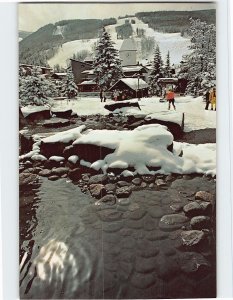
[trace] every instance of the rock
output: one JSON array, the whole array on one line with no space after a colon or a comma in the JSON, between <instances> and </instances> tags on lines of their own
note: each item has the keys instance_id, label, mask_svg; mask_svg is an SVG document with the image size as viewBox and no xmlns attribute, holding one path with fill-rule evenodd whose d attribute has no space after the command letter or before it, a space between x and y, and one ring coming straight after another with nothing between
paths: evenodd
<instances>
[{"instance_id":1,"label":"rock","mask_svg":"<svg viewBox=\"0 0 233 300\"><path fill-rule=\"evenodd\" d=\"M170 207L172 210L176 212L180 212L182 210L183 206L182 204L177 204L179 203L170 205Z\"/></svg>"},{"instance_id":2,"label":"rock","mask_svg":"<svg viewBox=\"0 0 233 300\"><path fill-rule=\"evenodd\" d=\"M190 224L192 228L192 229L196 229L198 230L202 229L206 229L210 228L211 225L210 218L205 216L196 216L191 219Z\"/></svg>"},{"instance_id":3,"label":"rock","mask_svg":"<svg viewBox=\"0 0 233 300\"><path fill-rule=\"evenodd\" d=\"M123 107L136 107L140 109L139 103L137 102L124 101L124 102L119 101L119 102L111 104L107 104L103 107L106 109L113 112L114 110L119 109Z\"/></svg>"},{"instance_id":4,"label":"rock","mask_svg":"<svg viewBox=\"0 0 233 300\"><path fill-rule=\"evenodd\" d=\"M33 110L29 113L27 113L27 115L25 115L25 120L30 123L40 120L50 119L51 115L50 109L45 107L39 110L36 110L36 107L34 111ZM21 109L23 113L24 115L24 108Z\"/></svg>"},{"instance_id":5,"label":"rock","mask_svg":"<svg viewBox=\"0 0 233 300\"><path fill-rule=\"evenodd\" d=\"M53 175L61 176L65 174L69 171L69 169L65 167L61 167L57 168L53 168L51 172L52 172Z\"/></svg>"},{"instance_id":6,"label":"rock","mask_svg":"<svg viewBox=\"0 0 233 300\"><path fill-rule=\"evenodd\" d=\"M140 186L142 187L140 188L146 188L147 187L147 183L146 182L142 182Z\"/></svg>"},{"instance_id":7,"label":"rock","mask_svg":"<svg viewBox=\"0 0 233 300\"><path fill-rule=\"evenodd\" d=\"M145 124L144 121L145 120L141 120L137 121L129 125L128 126L129 129L131 130L136 128Z\"/></svg>"},{"instance_id":8,"label":"rock","mask_svg":"<svg viewBox=\"0 0 233 300\"><path fill-rule=\"evenodd\" d=\"M90 178L88 174L82 174L82 180L85 182L89 182Z\"/></svg>"},{"instance_id":9,"label":"rock","mask_svg":"<svg viewBox=\"0 0 233 300\"><path fill-rule=\"evenodd\" d=\"M155 179L155 176L153 175L143 175L142 178L143 181L149 184L152 183L154 183Z\"/></svg>"},{"instance_id":10,"label":"rock","mask_svg":"<svg viewBox=\"0 0 233 300\"><path fill-rule=\"evenodd\" d=\"M30 172L21 172L23 173L19 174L19 184L20 188L28 186L34 185L34 183L38 181L39 178L38 175L29 173Z\"/></svg>"},{"instance_id":11,"label":"rock","mask_svg":"<svg viewBox=\"0 0 233 300\"><path fill-rule=\"evenodd\" d=\"M145 216L146 212L144 209L138 209L134 211L127 211L124 216L126 217L124 218L128 218L133 220L137 220L141 219Z\"/></svg>"},{"instance_id":12,"label":"rock","mask_svg":"<svg viewBox=\"0 0 233 300\"><path fill-rule=\"evenodd\" d=\"M67 143L60 142L44 143L42 140L40 147L40 153L46 157L57 156L61 156L62 158L64 150L71 142Z\"/></svg>"},{"instance_id":13,"label":"rock","mask_svg":"<svg viewBox=\"0 0 233 300\"><path fill-rule=\"evenodd\" d=\"M163 187L167 185L166 181L165 181L162 179L157 179L156 178L155 183L158 187Z\"/></svg>"},{"instance_id":14,"label":"rock","mask_svg":"<svg viewBox=\"0 0 233 300\"><path fill-rule=\"evenodd\" d=\"M179 214L171 214L169 215L165 215L160 219L159 226L162 230L175 230L180 228L189 221L189 218L183 215Z\"/></svg>"},{"instance_id":15,"label":"rock","mask_svg":"<svg viewBox=\"0 0 233 300\"><path fill-rule=\"evenodd\" d=\"M106 184L108 180L108 179L107 175L103 174L99 174L101 175L97 175L91 176L88 183L91 184L97 184L101 183L102 184Z\"/></svg>"},{"instance_id":16,"label":"rock","mask_svg":"<svg viewBox=\"0 0 233 300\"><path fill-rule=\"evenodd\" d=\"M20 150L20 154L24 154L30 152L32 149L34 142L33 138L29 132L24 130L20 132L19 133L19 138Z\"/></svg>"},{"instance_id":17,"label":"rock","mask_svg":"<svg viewBox=\"0 0 233 300\"><path fill-rule=\"evenodd\" d=\"M54 181L60 178L59 177L58 175L52 175L48 177L49 180Z\"/></svg>"},{"instance_id":18,"label":"rock","mask_svg":"<svg viewBox=\"0 0 233 300\"><path fill-rule=\"evenodd\" d=\"M175 180L175 176L171 174L167 176L166 176L165 180L168 182L173 182L171 181Z\"/></svg>"},{"instance_id":19,"label":"rock","mask_svg":"<svg viewBox=\"0 0 233 300\"><path fill-rule=\"evenodd\" d=\"M113 194L116 190L116 184L112 183L108 183L110 184L106 184L105 187L107 194L109 192L113 192Z\"/></svg>"},{"instance_id":20,"label":"rock","mask_svg":"<svg viewBox=\"0 0 233 300\"><path fill-rule=\"evenodd\" d=\"M204 215L208 215L211 214L212 208L212 204L209 202L201 201L197 200L197 201L201 207Z\"/></svg>"},{"instance_id":21,"label":"rock","mask_svg":"<svg viewBox=\"0 0 233 300\"><path fill-rule=\"evenodd\" d=\"M214 197L211 193L204 191L198 191L195 195L195 199L204 201L212 203L214 202Z\"/></svg>"},{"instance_id":22,"label":"rock","mask_svg":"<svg viewBox=\"0 0 233 300\"><path fill-rule=\"evenodd\" d=\"M62 111L60 111L52 110L52 115L53 113L56 117L61 118L70 118L72 113L72 110L70 109Z\"/></svg>"},{"instance_id":23,"label":"rock","mask_svg":"<svg viewBox=\"0 0 233 300\"><path fill-rule=\"evenodd\" d=\"M130 186L130 183L125 181L118 181L117 184L120 188L121 187Z\"/></svg>"},{"instance_id":24,"label":"rock","mask_svg":"<svg viewBox=\"0 0 233 300\"><path fill-rule=\"evenodd\" d=\"M118 211L114 209L105 209L107 210L103 210L99 212L98 213L98 214L101 220L105 222L111 222L120 220L122 218L122 214L124 213Z\"/></svg>"},{"instance_id":25,"label":"rock","mask_svg":"<svg viewBox=\"0 0 233 300\"><path fill-rule=\"evenodd\" d=\"M182 244L187 247L190 248L194 247L198 245L204 240L205 236L204 232L203 232L199 230L191 230L187 231L183 231L181 234L181 236Z\"/></svg>"},{"instance_id":26,"label":"rock","mask_svg":"<svg viewBox=\"0 0 233 300\"><path fill-rule=\"evenodd\" d=\"M130 202L129 198L121 198L117 199L117 202L119 205L125 207L123 206L127 206L131 203Z\"/></svg>"},{"instance_id":27,"label":"rock","mask_svg":"<svg viewBox=\"0 0 233 300\"><path fill-rule=\"evenodd\" d=\"M51 170L48 169L44 169L42 170L38 173L40 176L47 177L51 175Z\"/></svg>"},{"instance_id":28,"label":"rock","mask_svg":"<svg viewBox=\"0 0 233 300\"><path fill-rule=\"evenodd\" d=\"M68 172L68 176L71 180L76 181L80 180L81 178L81 172L80 168L77 168L73 169Z\"/></svg>"},{"instance_id":29,"label":"rock","mask_svg":"<svg viewBox=\"0 0 233 300\"><path fill-rule=\"evenodd\" d=\"M132 191L130 187L126 186L124 187L118 188L116 191L116 196L119 198L125 198L129 197Z\"/></svg>"},{"instance_id":30,"label":"rock","mask_svg":"<svg viewBox=\"0 0 233 300\"><path fill-rule=\"evenodd\" d=\"M192 252L184 252L186 253L181 253L179 257L179 264L182 271L189 274L195 273L200 271L201 272L205 271L210 269L211 265L200 253Z\"/></svg>"},{"instance_id":31,"label":"rock","mask_svg":"<svg viewBox=\"0 0 233 300\"><path fill-rule=\"evenodd\" d=\"M46 120L41 123L41 125L47 128L57 128L65 126L69 126L70 125L70 121L66 119L54 118L49 119L51 120Z\"/></svg>"},{"instance_id":32,"label":"rock","mask_svg":"<svg viewBox=\"0 0 233 300\"><path fill-rule=\"evenodd\" d=\"M88 119L87 118L86 116L81 116L81 121L84 122Z\"/></svg>"},{"instance_id":33,"label":"rock","mask_svg":"<svg viewBox=\"0 0 233 300\"><path fill-rule=\"evenodd\" d=\"M116 204L116 197L113 195L107 195L103 197L99 200L95 202L95 205L104 205L102 204L111 206L115 204Z\"/></svg>"},{"instance_id":34,"label":"rock","mask_svg":"<svg viewBox=\"0 0 233 300\"><path fill-rule=\"evenodd\" d=\"M152 189L153 189L155 185L153 184L155 183L150 183L148 187Z\"/></svg>"},{"instance_id":35,"label":"rock","mask_svg":"<svg viewBox=\"0 0 233 300\"><path fill-rule=\"evenodd\" d=\"M106 190L104 185L102 184L91 184L89 187L90 192L92 196L92 197L99 198L104 197L102 196L106 195Z\"/></svg>"},{"instance_id":36,"label":"rock","mask_svg":"<svg viewBox=\"0 0 233 300\"><path fill-rule=\"evenodd\" d=\"M191 202L184 206L183 209L185 213L188 217L191 217L196 216L202 214L203 209L202 208L196 201L192 202Z\"/></svg>"}]
</instances>

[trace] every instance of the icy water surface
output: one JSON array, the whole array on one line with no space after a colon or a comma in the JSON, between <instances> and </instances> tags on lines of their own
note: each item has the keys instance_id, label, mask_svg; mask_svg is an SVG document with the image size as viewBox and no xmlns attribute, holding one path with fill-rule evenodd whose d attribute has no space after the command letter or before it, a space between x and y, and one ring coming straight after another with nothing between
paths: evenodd
<instances>
[{"instance_id":1,"label":"icy water surface","mask_svg":"<svg viewBox=\"0 0 233 300\"><path fill-rule=\"evenodd\" d=\"M148 298L166 298L215 297L215 276L214 257L209 258L212 262L212 268L209 273L193 276L182 273L179 267L182 253L179 249L179 236L180 230L172 231L161 231L158 226L160 218L165 214L172 213L170 205L176 202L182 204L187 203L189 197L199 190L214 192L215 186L212 181L198 177L190 180L178 179L167 189L159 191L144 190L133 192L130 198L121 200L117 206L100 208L95 206L93 198L80 192L79 187L63 178L56 181L50 181L46 178L40 178L40 186L30 193L21 196L27 205L20 208L20 290L21 298L34 299L73 299Z\"/></svg>"}]
</instances>

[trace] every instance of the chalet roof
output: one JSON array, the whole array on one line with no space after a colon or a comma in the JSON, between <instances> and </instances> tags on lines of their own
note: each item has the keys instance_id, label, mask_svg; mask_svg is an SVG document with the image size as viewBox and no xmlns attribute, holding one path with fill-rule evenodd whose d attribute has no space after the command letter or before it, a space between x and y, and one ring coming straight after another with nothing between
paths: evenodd
<instances>
[{"instance_id":1,"label":"chalet roof","mask_svg":"<svg viewBox=\"0 0 233 300\"><path fill-rule=\"evenodd\" d=\"M93 75L94 74L94 70L92 69L90 70L85 70L82 72L80 73L84 74Z\"/></svg>"},{"instance_id":2,"label":"chalet roof","mask_svg":"<svg viewBox=\"0 0 233 300\"><path fill-rule=\"evenodd\" d=\"M52 68L48 67L39 66L37 65L25 64L21 64L18 66L23 67L27 67L31 68L35 67L43 69L52 70Z\"/></svg>"},{"instance_id":3,"label":"chalet roof","mask_svg":"<svg viewBox=\"0 0 233 300\"><path fill-rule=\"evenodd\" d=\"M137 51L136 46L134 40L129 38L129 39L124 40L121 47L119 51L121 52L122 51Z\"/></svg>"},{"instance_id":4,"label":"chalet roof","mask_svg":"<svg viewBox=\"0 0 233 300\"><path fill-rule=\"evenodd\" d=\"M96 85L96 82L92 80L87 80L85 81L84 81L78 84L79 85Z\"/></svg>"},{"instance_id":5,"label":"chalet roof","mask_svg":"<svg viewBox=\"0 0 233 300\"><path fill-rule=\"evenodd\" d=\"M159 78L157 82L160 83L158 82L165 83L177 83L178 82L178 78Z\"/></svg>"},{"instance_id":6,"label":"chalet roof","mask_svg":"<svg viewBox=\"0 0 233 300\"><path fill-rule=\"evenodd\" d=\"M70 59L71 61L78 62L84 64L85 64L91 67L93 65L87 62L74 59Z\"/></svg>"},{"instance_id":7,"label":"chalet roof","mask_svg":"<svg viewBox=\"0 0 233 300\"><path fill-rule=\"evenodd\" d=\"M140 78L138 82L138 78L123 78L121 79L110 88L110 90L114 89L114 85L115 87L120 81L127 85L129 87L133 90L136 91L138 88L139 86L139 90L142 89L147 88L148 86L148 85L145 81Z\"/></svg>"},{"instance_id":8,"label":"chalet roof","mask_svg":"<svg viewBox=\"0 0 233 300\"><path fill-rule=\"evenodd\" d=\"M62 72L64 73L55 72L54 74L53 72L53 75L62 76L66 76L68 74L66 73Z\"/></svg>"},{"instance_id":9,"label":"chalet roof","mask_svg":"<svg viewBox=\"0 0 233 300\"><path fill-rule=\"evenodd\" d=\"M135 66L128 66L122 67L122 71L125 72L139 72L144 69L146 72L147 70L142 66L139 65Z\"/></svg>"}]
</instances>

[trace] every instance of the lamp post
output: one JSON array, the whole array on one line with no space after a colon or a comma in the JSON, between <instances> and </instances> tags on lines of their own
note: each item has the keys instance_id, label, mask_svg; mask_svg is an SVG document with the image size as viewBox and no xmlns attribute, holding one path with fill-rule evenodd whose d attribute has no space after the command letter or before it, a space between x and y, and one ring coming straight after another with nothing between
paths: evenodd
<instances>
[{"instance_id":1,"label":"lamp post","mask_svg":"<svg viewBox=\"0 0 233 300\"><path fill-rule=\"evenodd\" d=\"M140 95L139 84L140 76L139 72L137 76L138 82L138 87L137 91L138 91L137 95L139 102L140 100Z\"/></svg>"}]
</instances>

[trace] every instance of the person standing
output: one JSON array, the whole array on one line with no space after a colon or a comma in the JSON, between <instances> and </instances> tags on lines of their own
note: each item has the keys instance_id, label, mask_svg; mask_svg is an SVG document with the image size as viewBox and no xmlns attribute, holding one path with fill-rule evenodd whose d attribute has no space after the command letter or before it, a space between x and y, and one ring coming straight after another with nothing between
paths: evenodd
<instances>
[{"instance_id":1,"label":"person standing","mask_svg":"<svg viewBox=\"0 0 233 300\"><path fill-rule=\"evenodd\" d=\"M168 110L170 110L171 103L174 109L175 111L176 109L174 102L175 104L175 96L174 92L170 89L169 90L166 94L166 99L168 102Z\"/></svg>"},{"instance_id":2,"label":"person standing","mask_svg":"<svg viewBox=\"0 0 233 300\"><path fill-rule=\"evenodd\" d=\"M104 102L106 102L106 95L104 89L102 93L103 101Z\"/></svg>"},{"instance_id":3,"label":"person standing","mask_svg":"<svg viewBox=\"0 0 233 300\"><path fill-rule=\"evenodd\" d=\"M209 100L211 104L211 110L213 110L213 108L216 112L216 88L212 88L214 89L210 92L209 99Z\"/></svg>"},{"instance_id":4,"label":"person standing","mask_svg":"<svg viewBox=\"0 0 233 300\"><path fill-rule=\"evenodd\" d=\"M205 110L209 110L208 109L210 102L210 98L209 100L210 94L209 88L206 92L205 97L206 101L206 105Z\"/></svg>"},{"instance_id":5,"label":"person standing","mask_svg":"<svg viewBox=\"0 0 233 300\"><path fill-rule=\"evenodd\" d=\"M103 90L101 88L100 93L100 99L102 103L103 97Z\"/></svg>"}]
</instances>

